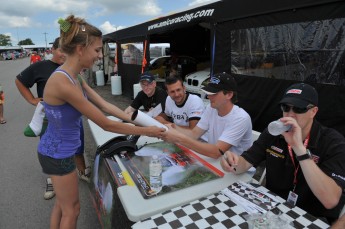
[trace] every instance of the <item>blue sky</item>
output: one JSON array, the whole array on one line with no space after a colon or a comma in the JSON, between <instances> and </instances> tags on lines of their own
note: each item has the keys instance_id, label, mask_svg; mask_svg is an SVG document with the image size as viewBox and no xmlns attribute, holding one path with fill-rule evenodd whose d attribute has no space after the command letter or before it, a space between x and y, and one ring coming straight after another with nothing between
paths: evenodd
<instances>
[{"instance_id":1,"label":"blue sky","mask_svg":"<svg viewBox=\"0 0 345 229\"><path fill-rule=\"evenodd\" d=\"M202 4L213 2L216 0L100 0L96 1L92 0L29 0L10 0L1 2L0 13L0 33L11 36L12 45L17 45L18 41L29 38L37 45L44 45L54 40L59 34L59 30L57 21L60 17L64 18L70 14L84 18L90 23L96 26L102 30L103 35L123 28L128 27L162 16Z\"/></svg>"}]
</instances>

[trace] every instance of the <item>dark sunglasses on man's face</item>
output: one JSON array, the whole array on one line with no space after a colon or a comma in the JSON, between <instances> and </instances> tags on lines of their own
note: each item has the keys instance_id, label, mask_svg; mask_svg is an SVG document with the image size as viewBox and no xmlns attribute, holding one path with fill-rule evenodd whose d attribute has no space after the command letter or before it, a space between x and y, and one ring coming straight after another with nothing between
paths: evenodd
<instances>
[{"instance_id":1,"label":"dark sunglasses on man's face","mask_svg":"<svg viewBox=\"0 0 345 229\"><path fill-rule=\"evenodd\" d=\"M293 112L297 114L301 114L305 113L310 109L314 107L313 105L308 105L308 106L304 108L300 108L298 107L292 106L285 104L281 104L281 110L284 112L288 112L292 109Z\"/></svg>"}]
</instances>

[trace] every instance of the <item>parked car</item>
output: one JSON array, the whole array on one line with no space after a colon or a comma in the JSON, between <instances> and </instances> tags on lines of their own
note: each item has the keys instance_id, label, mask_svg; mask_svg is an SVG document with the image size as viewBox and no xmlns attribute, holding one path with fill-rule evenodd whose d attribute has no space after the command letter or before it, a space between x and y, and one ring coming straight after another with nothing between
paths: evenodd
<instances>
[{"instance_id":1,"label":"parked car","mask_svg":"<svg viewBox=\"0 0 345 229\"><path fill-rule=\"evenodd\" d=\"M149 71L158 78L165 78L169 73L169 68L172 56L168 55L169 56L163 56L155 58L150 61ZM188 56L178 56L177 61L178 69L179 73L182 78L189 73L192 72L196 71L197 65L197 61L195 58Z\"/></svg>"},{"instance_id":2,"label":"parked car","mask_svg":"<svg viewBox=\"0 0 345 229\"><path fill-rule=\"evenodd\" d=\"M184 83L187 92L197 95L203 99L206 99L206 95L203 91L199 90L204 86L206 86L210 78L210 68L206 68L206 69L188 74L185 78Z\"/></svg>"},{"instance_id":3,"label":"parked car","mask_svg":"<svg viewBox=\"0 0 345 229\"><path fill-rule=\"evenodd\" d=\"M196 94L197 95L203 99L207 99L206 94L202 91L200 89L205 86L206 86L210 79L210 68L206 68L203 70L194 72L187 75L186 76L184 82L185 88L186 86L186 91L192 94ZM237 73L240 71L233 65L231 69L231 73Z\"/></svg>"},{"instance_id":4,"label":"parked car","mask_svg":"<svg viewBox=\"0 0 345 229\"><path fill-rule=\"evenodd\" d=\"M20 54L21 56L20 52L16 51L14 51L14 54L16 59L20 58Z\"/></svg>"}]
</instances>

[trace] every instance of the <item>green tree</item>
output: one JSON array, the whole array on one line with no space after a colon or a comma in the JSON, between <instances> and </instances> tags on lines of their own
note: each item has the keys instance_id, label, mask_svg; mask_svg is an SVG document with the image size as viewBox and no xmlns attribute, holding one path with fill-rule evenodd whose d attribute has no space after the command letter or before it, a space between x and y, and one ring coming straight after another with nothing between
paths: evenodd
<instances>
[{"instance_id":1,"label":"green tree","mask_svg":"<svg viewBox=\"0 0 345 229\"><path fill-rule=\"evenodd\" d=\"M19 41L18 45L34 45L34 44L30 38L27 38L24 40Z\"/></svg>"},{"instance_id":2,"label":"green tree","mask_svg":"<svg viewBox=\"0 0 345 229\"><path fill-rule=\"evenodd\" d=\"M1 34L0 35L0 46L12 46L11 39L11 37L7 35Z\"/></svg>"}]
</instances>

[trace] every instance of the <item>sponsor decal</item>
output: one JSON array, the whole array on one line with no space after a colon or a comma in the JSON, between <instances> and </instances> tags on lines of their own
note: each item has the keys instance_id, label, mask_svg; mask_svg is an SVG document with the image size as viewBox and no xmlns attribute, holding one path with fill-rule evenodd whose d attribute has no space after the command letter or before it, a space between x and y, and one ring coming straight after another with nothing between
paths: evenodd
<instances>
[{"instance_id":1,"label":"sponsor decal","mask_svg":"<svg viewBox=\"0 0 345 229\"><path fill-rule=\"evenodd\" d=\"M216 77L212 77L211 76L210 83L215 84L219 84L220 83L220 79Z\"/></svg>"},{"instance_id":2,"label":"sponsor decal","mask_svg":"<svg viewBox=\"0 0 345 229\"><path fill-rule=\"evenodd\" d=\"M284 152L283 151L283 150L275 146L271 146L271 150L272 149L280 153Z\"/></svg>"},{"instance_id":3,"label":"sponsor decal","mask_svg":"<svg viewBox=\"0 0 345 229\"><path fill-rule=\"evenodd\" d=\"M185 22L189 22L195 19L205 17L212 17L213 13L214 13L214 9L206 9L204 10L200 10L196 12L188 13L185 14L185 15L177 17L171 19L169 18L164 21L148 26L148 31L155 29L160 28L178 23Z\"/></svg>"},{"instance_id":4,"label":"sponsor decal","mask_svg":"<svg viewBox=\"0 0 345 229\"><path fill-rule=\"evenodd\" d=\"M278 153L270 149L266 149L267 154L268 153L272 156L278 158L280 158L284 159L285 157L285 155Z\"/></svg>"},{"instance_id":5,"label":"sponsor decal","mask_svg":"<svg viewBox=\"0 0 345 229\"><path fill-rule=\"evenodd\" d=\"M173 119L179 120L183 120L187 121L188 120L188 116L185 112L182 114L176 114L172 113L171 115Z\"/></svg>"},{"instance_id":6,"label":"sponsor decal","mask_svg":"<svg viewBox=\"0 0 345 229\"><path fill-rule=\"evenodd\" d=\"M199 111L194 111L196 112L191 112L191 114L197 115L201 115L203 113Z\"/></svg>"},{"instance_id":7,"label":"sponsor decal","mask_svg":"<svg viewBox=\"0 0 345 229\"><path fill-rule=\"evenodd\" d=\"M302 90L298 89L291 89L287 91L286 94L301 94L302 92Z\"/></svg>"},{"instance_id":8,"label":"sponsor decal","mask_svg":"<svg viewBox=\"0 0 345 229\"><path fill-rule=\"evenodd\" d=\"M335 177L341 179L345 181L345 177L342 176L338 174L332 173L332 177Z\"/></svg>"}]
</instances>

